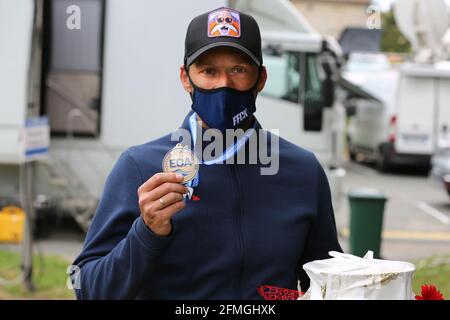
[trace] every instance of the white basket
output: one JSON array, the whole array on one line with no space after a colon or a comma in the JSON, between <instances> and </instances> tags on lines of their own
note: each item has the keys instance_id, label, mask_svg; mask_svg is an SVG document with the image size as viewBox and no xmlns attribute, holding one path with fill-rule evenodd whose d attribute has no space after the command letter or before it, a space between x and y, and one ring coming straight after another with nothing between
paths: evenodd
<instances>
[{"instance_id":1,"label":"white basket","mask_svg":"<svg viewBox=\"0 0 450 320\"><path fill-rule=\"evenodd\" d=\"M333 300L342 299L375 300L409 300L414 299L414 294L412 290L412 281L415 270L415 265L407 262L373 259L373 252L370 251L362 258L352 255L332 251L328 253L334 258L312 261L302 266L310 278L310 287L308 291L308 297L312 300Z\"/></svg>"}]
</instances>

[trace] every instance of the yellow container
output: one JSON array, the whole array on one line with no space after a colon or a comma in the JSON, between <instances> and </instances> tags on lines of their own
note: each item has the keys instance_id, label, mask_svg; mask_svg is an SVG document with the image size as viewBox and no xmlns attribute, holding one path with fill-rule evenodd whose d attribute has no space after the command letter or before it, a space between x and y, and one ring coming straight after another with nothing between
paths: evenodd
<instances>
[{"instance_id":1,"label":"yellow container","mask_svg":"<svg viewBox=\"0 0 450 320\"><path fill-rule=\"evenodd\" d=\"M22 242L24 230L25 217L25 213L21 208L13 206L8 206L3 208L0 212L0 242L18 243Z\"/></svg>"}]
</instances>

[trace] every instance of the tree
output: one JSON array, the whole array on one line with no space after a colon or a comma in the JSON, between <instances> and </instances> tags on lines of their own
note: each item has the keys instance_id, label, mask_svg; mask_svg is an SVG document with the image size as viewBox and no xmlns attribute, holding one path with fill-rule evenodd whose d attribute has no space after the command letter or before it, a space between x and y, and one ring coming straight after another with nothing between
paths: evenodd
<instances>
[{"instance_id":1,"label":"tree","mask_svg":"<svg viewBox=\"0 0 450 320\"><path fill-rule=\"evenodd\" d=\"M390 52L411 53L411 47L410 43L403 35L398 28L396 24L394 14L392 8L391 10L382 14L382 38L381 43L382 51L386 52Z\"/></svg>"}]
</instances>

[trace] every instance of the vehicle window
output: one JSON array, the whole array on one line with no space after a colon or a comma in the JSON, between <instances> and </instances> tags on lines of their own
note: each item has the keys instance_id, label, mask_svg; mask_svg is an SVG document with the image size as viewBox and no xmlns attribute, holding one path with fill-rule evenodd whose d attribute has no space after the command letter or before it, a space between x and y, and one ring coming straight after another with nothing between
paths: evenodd
<instances>
[{"instance_id":1,"label":"vehicle window","mask_svg":"<svg viewBox=\"0 0 450 320\"><path fill-rule=\"evenodd\" d=\"M306 73L307 75L306 80L305 95L304 100L305 106L317 107L321 108L323 107L322 90L322 81L320 76L318 67L317 62L316 55L307 55L306 60Z\"/></svg>"},{"instance_id":2,"label":"vehicle window","mask_svg":"<svg viewBox=\"0 0 450 320\"><path fill-rule=\"evenodd\" d=\"M43 75L45 87L43 94L43 102L42 113L48 116L52 134L71 134L96 137L100 134L102 71L102 51L104 16L105 5L103 0L84 1L80 0L52 0L45 2L44 10L47 17L44 21L44 29L49 31L43 39L43 56L45 57L43 65ZM66 26L68 15L66 11L72 4L80 8L82 14L83 28L75 30L62 26Z\"/></svg>"},{"instance_id":3,"label":"vehicle window","mask_svg":"<svg viewBox=\"0 0 450 320\"><path fill-rule=\"evenodd\" d=\"M264 56L264 63L267 69L268 77L265 87L262 94L294 102L299 102L300 78L299 57L298 53L293 53L271 54L266 53Z\"/></svg>"},{"instance_id":4,"label":"vehicle window","mask_svg":"<svg viewBox=\"0 0 450 320\"><path fill-rule=\"evenodd\" d=\"M389 60L385 54L375 53L351 53L345 67L345 71L357 72L380 71L392 69L391 68Z\"/></svg>"}]
</instances>

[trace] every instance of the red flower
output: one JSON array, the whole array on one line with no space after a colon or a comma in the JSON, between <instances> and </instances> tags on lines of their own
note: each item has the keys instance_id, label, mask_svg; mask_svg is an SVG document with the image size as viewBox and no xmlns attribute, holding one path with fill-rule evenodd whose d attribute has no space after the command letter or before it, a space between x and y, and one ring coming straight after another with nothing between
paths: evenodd
<instances>
[{"instance_id":1,"label":"red flower","mask_svg":"<svg viewBox=\"0 0 450 320\"><path fill-rule=\"evenodd\" d=\"M265 285L258 287L258 293L266 300L297 300L300 296L304 294L303 292L298 292L300 291L270 286Z\"/></svg>"},{"instance_id":2,"label":"red flower","mask_svg":"<svg viewBox=\"0 0 450 320\"><path fill-rule=\"evenodd\" d=\"M421 288L421 296L416 294L415 299L418 300L444 300L444 298L443 294L439 291L437 289L434 285L422 285Z\"/></svg>"}]
</instances>

